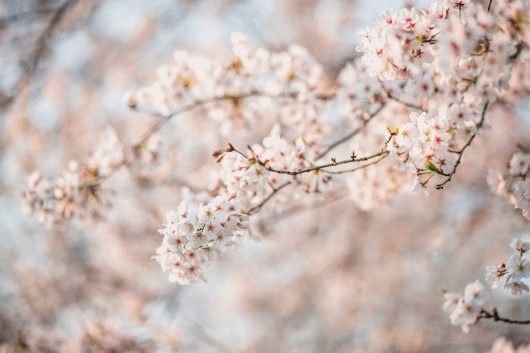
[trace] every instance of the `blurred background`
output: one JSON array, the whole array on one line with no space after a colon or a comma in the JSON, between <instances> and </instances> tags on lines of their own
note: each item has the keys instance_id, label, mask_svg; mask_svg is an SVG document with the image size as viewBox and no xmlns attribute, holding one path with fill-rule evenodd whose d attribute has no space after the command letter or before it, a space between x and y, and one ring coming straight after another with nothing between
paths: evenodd
<instances>
[{"instance_id":1,"label":"blurred background","mask_svg":"<svg viewBox=\"0 0 530 353\"><path fill-rule=\"evenodd\" d=\"M514 237L530 237L530 227L518 211L490 192L486 182L487 168L502 168L516 149L505 141L529 142L524 132L530 129L528 104L508 112L497 112L499 127L472 146L454 183L429 197L404 194L372 212L360 212L347 198L331 203L319 202L263 224L263 241L246 243L208 269L208 282L184 287L169 283L156 262L149 259L161 240L157 232L166 211L177 206L181 198L182 182L144 183L121 171L107 185L114 195L109 212L98 223L62 225L47 229L21 212L19 199L28 175L38 168L45 176L56 177L71 159L85 160L103 128L112 126L125 138L134 142L155 120L152 116L129 110L123 99L124 93L152 82L157 67L171 61L174 50L182 49L222 61L230 54L230 33L244 32L255 44L279 51L294 42L310 49L332 81L344 64L355 58L356 30L371 25L381 11L401 8L401 1L339 0L31 0L0 0L0 352L473 352L487 352L497 337L504 336L517 343L529 342L528 328L484 322L465 335L442 312L443 290L460 291L466 283L483 278L486 267L509 257L508 241ZM209 183L200 166L210 162L209 153L225 143L206 130L203 141L188 141L184 137L204 120L172 122L163 133L172 163L168 173L192 188L204 189ZM528 295L517 301L499 290L492 299L504 315L530 319ZM256 131L245 138L256 140L268 132ZM170 154L175 145L186 154ZM415 1L424 7L429 1Z\"/></svg>"}]
</instances>

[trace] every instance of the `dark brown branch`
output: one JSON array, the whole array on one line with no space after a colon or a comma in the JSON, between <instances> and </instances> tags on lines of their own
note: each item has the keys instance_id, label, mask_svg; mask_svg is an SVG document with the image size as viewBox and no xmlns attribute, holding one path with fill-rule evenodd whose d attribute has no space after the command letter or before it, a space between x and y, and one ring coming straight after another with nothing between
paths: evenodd
<instances>
[{"instance_id":1,"label":"dark brown branch","mask_svg":"<svg viewBox=\"0 0 530 353\"><path fill-rule=\"evenodd\" d=\"M471 134L471 135L467 141L461 149L457 151L450 151L458 155L458 157L450 173L446 173L438 172L438 174L445 176L446 180L441 183L437 184L435 188L439 190L443 189L444 185L450 182L457 171L462 159L464 153L467 148L471 145L473 141L476 137L480 129L483 125L485 120L486 112L490 102L486 102L482 112L480 121L476 125L477 132Z\"/></svg>"},{"instance_id":2,"label":"dark brown branch","mask_svg":"<svg viewBox=\"0 0 530 353\"><path fill-rule=\"evenodd\" d=\"M490 12L491 8L491 7L493 0L490 0L488 6L487 11Z\"/></svg>"},{"instance_id":3,"label":"dark brown branch","mask_svg":"<svg viewBox=\"0 0 530 353\"><path fill-rule=\"evenodd\" d=\"M530 325L530 320L516 320L505 318L500 316L495 308L494 308L490 311L492 312L485 310L481 310L478 320L483 319L491 319L494 321L498 322L502 322L510 324L523 325Z\"/></svg>"}]
</instances>

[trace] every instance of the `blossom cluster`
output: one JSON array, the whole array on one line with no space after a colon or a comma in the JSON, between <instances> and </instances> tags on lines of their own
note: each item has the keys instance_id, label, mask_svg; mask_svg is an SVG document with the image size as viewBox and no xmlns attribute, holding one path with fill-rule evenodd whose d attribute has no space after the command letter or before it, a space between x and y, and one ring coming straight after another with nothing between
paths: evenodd
<instances>
[{"instance_id":1,"label":"blossom cluster","mask_svg":"<svg viewBox=\"0 0 530 353\"><path fill-rule=\"evenodd\" d=\"M86 164L82 165L75 161L70 162L67 170L63 171L61 176L53 180L43 177L40 172L36 171L29 177L28 184L29 189L23 192L24 209L27 213L34 214L41 223L52 224L65 219L71 219L75 217L83 219L97 216L99 207L104 203L100 186L101 182L123 166L127 160L127 153L125 145L119 139L114 130L108 129L103 134L98 145L88 159Z\"/></svg>"},{"instance_id":2,"label":"blossom cluster","mask_svg":"<svg viewBox=\"0 0 530 353\"><path fill-rule=\"evenodd\" d=\"M428 10L404 9L399 13L383 13L374 27L358 32L362 37L362 44L356 49L364 54L362 59L370 74L394 84L384 89L390 98L396 98L419 108L410 114L410 120L398 127L398 132L390 145L392 158L401 163L403 169L415 177L432 172L447 176L452 173L461 148L470 137L475 135L484 123L485 106L508 88L511 81L511 70L520 40L524 37L522 14L528 12L528 5L521 1L497 2L492 13L480 5L464 1L435 1ZM514 28L513 23L521 24L521 28ZM495 14L503 14L500 18L495 19ZM416 185L424 184L416 178Z\"/></svg>"},{"instance_id":3,"label":"blossom cluster","mask_svg":"<svg viewBox=\"0 0 530 353\"><path fill-rule=\"evenodd\" d=\"M498 170L490 170L487 179L491 189L496 194L505 198L515 207L521 209L523 216L530 220L530 153L519 151L514 154L510 160L509 165L509 169L505 172Z\"/></svg>"},{"instance_id":4,"label":"blossom cluster","mask_svg":"<svg viewBox=\"0 0 530 353\"><path fill-rule=\"evenodd\" d=\"M127 101L131 107L154 107L159 114L166 117L179 110L194 104L210 102L208 113L213 119L222 120L231 127L240 120L264 115L265 111L259 111L240 97L248 97L293 96L313 90L322 78L322 70L304 47L292 46L285 51L272 53L263 48L253 48L243 35L237 33L232 36L233 56L227 66L207 58L194 56L184 51L177 51L174 56L174 63L160 68L158 72L158 80L151 85L141 89L135 94L128 94ZM239 116L235 112L243 112Z\"/></svg>"},{"instance_id":5,"label":"blossom cluster","mask_svg":"<svg viewBox=\"0 0 530 353\"><path fill-rule=\"evenodd\" d=\"M217 197L207 204L189 204L182 202L177 209L167 213L166 218L167 223L158 232L163 235L162 245L156 250L157 254L153 258L160 264L163 271L169 271L169 280L181 284L187 284L203 279L203 268L206 263L215 258L216 254L228 251L238 244L241 238L249 235L249 217L238 209L233 199L224 199Z\"/></svg>"},{"instance_id":6,"label":"blossom cluster","mask_svg":"<svg viewBox=\"0 0 530 353\"><path fill-rule=\"evenodd\" d=\"M363 60L372 75L377 76L382 80L407 79L416 79L428 72L435 73L435 84L445 84L455 79L466 77L470 79L474 76L466 76L474 71L485 71L482 80L497 83L507 79L503 70L515 46L509 33L513 31L513 23L522 23L521 18L515 19L516 14L527 9L523 1L500 1L495 4L494 12L502 14L501 21L494 20L495 16L481 5L472 3L468 0L434 1L427 10L412 8L405 8L398 14L394 11L389 14L383 13L375 26L358 32L363 41L356 49L363 53ZM485 64L483 68L477 66L476 58L487 54L490 50L495 53ZM495 51L491 46L495 45Z\"/></svg>"},{"instance_id":7,"label":"blossom cluster","mask_svg":"<svg viewBox=\"0 0 530 353\"><path fill-rule=\"evenodd\" d=\"M520 297L523 291L529 291L529 286L522 280L530 278L530 263L527 254L530 249L530 243L519 239L513 239L509 246L517 253L512 255L506 263L502 263L497 266L491 266L487 267L486 281L490 284L492 288L496 288L502 285L506 289L510 290L512 295L515 297Z\"/></svg>"},{"instance_id":8,"label":"blossom cluster","mask_svg":"<svg viewBox=\"0 0 530 353\"><path fill-rule=\"evenodd\" d=\"M464 294L456 293L444 293L445 302L443 308L450 315L451 323L454 325L460 325L465 333L469 332L469 326L475 324L479 318L483 307L486 302L487 298L483 285L478 280L467 285L464 290Z\"/></svg>"},{"instance_id":9,"label":"blossom cluster","mask_svg":"<svg viewBox=\"0 0 530 353\"><path fill-rule=\"evenodd\" d=\"M282 131L279 125L275 125L271 131L270 135L264 139L262 144L255 144L248 147L248 153L233 150L233 146L223 150L214 152L214 156L218 156L222 169L219 174L219 178L213 185L222 186L225 193L237 195L236 199L242 207L248 209L266 197L270 193L285 184L294 182L304 194L310 193L316 195L321 195L328 190L331 176L317 170L299 175L294 177L286 173L312 167L316 150L302 138L290 139Z\"/></svg>"},{"instance_id":10,"label":"blossom cluster","mask_svg":"<svg viewBox=\"0 0 530 353\"><path fill-rule=\"evenodd\" d=\"M466 334L469 330L469 326L475 324L480 318L491 318L502 321L511 322L509 320L499 317L496 308L492 309L492 313L485 310L484 306L488 297L483 286L480 281L476 281L467 285L463 295L458 293L445 293L444 298L445 298L444 309L449 315L453 325L460 325ZM520 297L523 291L530 291L529 287L523 280L530 278L530 262L527 255L530 250L530 243L519 239L514 239L510 242L510 246L515 252L506 263L503 262L497 266L488 266L485 278L490 285L494 289L502 285L504 289L510 290L511 294L515 297Z\"/></svg>"}]
</instances>

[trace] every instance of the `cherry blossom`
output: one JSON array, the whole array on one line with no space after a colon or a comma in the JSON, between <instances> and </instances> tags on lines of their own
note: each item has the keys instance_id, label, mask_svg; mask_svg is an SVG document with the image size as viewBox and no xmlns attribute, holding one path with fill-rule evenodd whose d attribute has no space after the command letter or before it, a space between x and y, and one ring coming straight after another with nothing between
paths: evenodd
<instances>
[{"instance_id":1,"label":"cherry blossom","mask_svg":"<svg viewBox=\"0 0 530 353\"><path fill-rule=\"evenodd\" d=\"M240 238L248 236L248 215L242 213L236 206L233 199L226 200L217 197L207 204L189 205L184 202L175 210L169 211L166 216L167 223L158 232L164 236L161 245L153 258L160 264L163 271L169 271L169 281L187 284L201 280L205 280L203 273L203 267L219 253L226 252L238 244Z\"/></svg>"},{"instance_id":2,"label":"cherry blossom","mask_svg":"<svg viewBox=\"0 0 530 353\"><path fill-rule=\"evenodd\" d=\"M487 297L482 284L478 280L465 286L464 295L456 293L446 293L445 296L444 310L450 315L451 323L454 325L460 325L465 333L469 332L469 326L475 324L478 320L482 309L486 302Z\"/></svg>"}]
</instances>

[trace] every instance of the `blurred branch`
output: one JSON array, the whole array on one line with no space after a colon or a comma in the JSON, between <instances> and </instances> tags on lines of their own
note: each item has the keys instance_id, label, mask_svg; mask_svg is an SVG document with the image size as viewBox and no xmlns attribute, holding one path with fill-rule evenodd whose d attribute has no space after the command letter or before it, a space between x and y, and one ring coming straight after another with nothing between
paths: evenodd
<instances>
[{"instance_id":1,"label":"blurred branch","mask_svg":"<svg viewBox=\"0 0 530 353\"><path fill-rule=\"evenodd\" d=\"M39 65L49 52L52 43L56 36L60 33L59 28L62 23L69 12L76 4L83 0L67 0L56 8L42 9L36 9L23 13L14 15L2 20L16 20L20 18L26 17L36 13L51 13L52 15L48 21L44 29L38 37L34 48L29 56L28 60L22 65L23 69L22 74L13 92L9 95L0 101L0 108L6 109L10 106L33 79L37 72Z\"/></svg>"},{"instance_id":2,"label":"blurred branch","mask_svg":"<svg viewBox=\"0 0 530 353\"><path fill-rule=\"evenodd\" d=\"M57 7L51 7L49 8L38 8L32 9L28 11L18 13L10 15L0 18L0 28L13 24L17 22L25 19L34 17L37 15L45 15L53 13L59 10Z\"/></svg>"}]
</instances>

